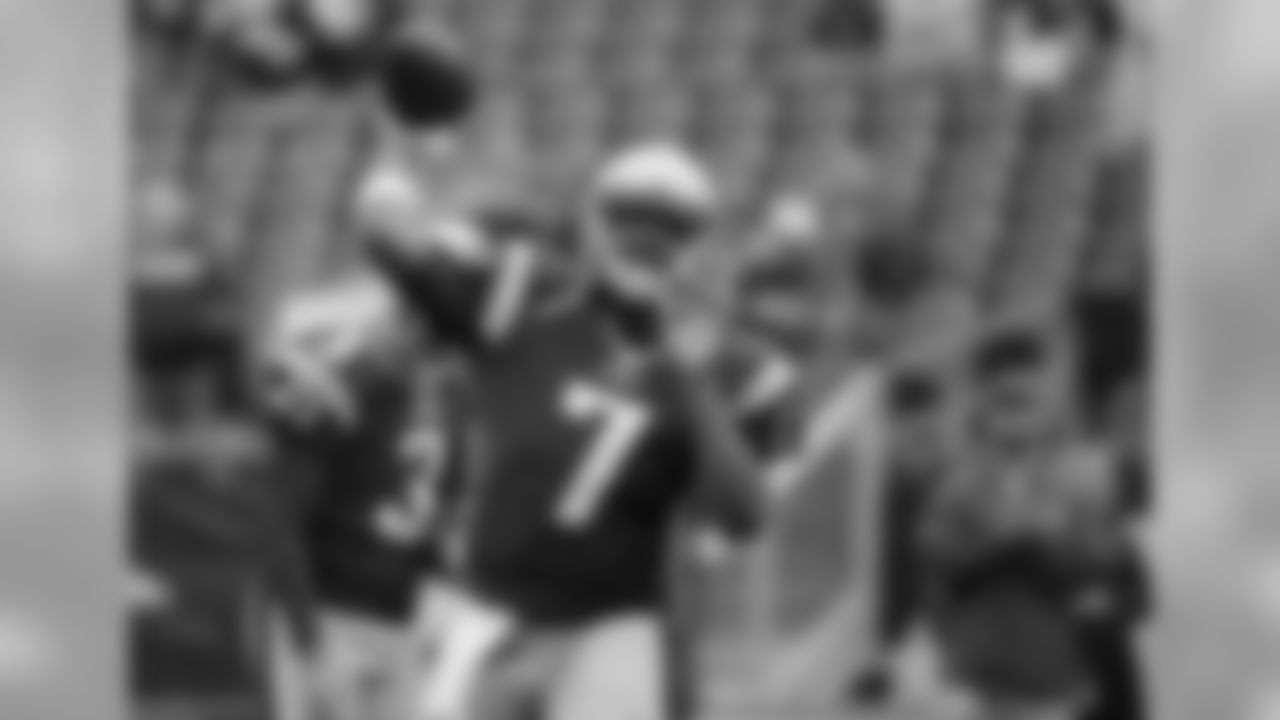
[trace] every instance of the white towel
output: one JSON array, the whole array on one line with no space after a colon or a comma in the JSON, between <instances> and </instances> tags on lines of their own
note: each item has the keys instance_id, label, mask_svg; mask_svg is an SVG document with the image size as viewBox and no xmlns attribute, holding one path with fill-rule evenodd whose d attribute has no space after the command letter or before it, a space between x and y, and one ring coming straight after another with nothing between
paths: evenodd
<instances>
[{"instance_id":1,"label":"white towel","mask_svg":"<svg viewBox=\"0 0 1280 720\"><path fill-rule=\"evenodd\" d=\"M495 653L514 629L514 618L503 611L460 592L437 589L432 593L420 632L433 652L433 657L416 697L413 720L467 720L469 706L486 667Z\"/></svg>"}]
</instances>

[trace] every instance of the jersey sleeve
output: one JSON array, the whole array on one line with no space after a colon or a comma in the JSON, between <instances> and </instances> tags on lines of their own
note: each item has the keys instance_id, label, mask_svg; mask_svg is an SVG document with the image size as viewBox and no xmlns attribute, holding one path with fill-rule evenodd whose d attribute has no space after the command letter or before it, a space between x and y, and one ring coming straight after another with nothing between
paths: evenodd
<instances>
[{"instance_id":1,"label":"jersey sleeve","mask_svg":"<svg viewBox=\"0 0 1280 720\"><path fill-rule=\"evenodd\" d=\"M412 311L435 338L465 350L484 349L509 331L525 302L536 273L537 257L530 243L499 243L480 222L432 207L410 176L392 166L374 170L367 178L358 198L358 214L368 256L398 291Z\"/></svg>"},{"instance_id":2,"label":"jersey sleeve","mask_svg":"<svg viewBox=\"0 0 1280 720\"><path fill-rule=\"evenodd\" d=\"M370 256L405 300L415 317L424 324L432 337L456 347L474 349L483 344L482 322L483 308L491 279L489 267L458 260L434 249L423 253L403 254L376 243Z\"/></svg>"},{"instance_id":3,"label":"jersey sleeve","mask_svg":"<svg viewBox=\"0 0 1280 720\"><path fill-rule=\"evenodd\" d=\"M719 369L720 375L737 414L739 426L752 448L761 455L772 456L782 453L790 444L792 401L796 394L798 383L798 371L790 358L779 352L760 350L750 350L726 356Z\"/></svg>"},{"instance_id":4,"label":"jersey sleeve","mask_svg":"<svg viewBox=\"0 0 1280 720\"><path fill-rule=\"evenodd\" d=\"M465 223L446 218L424 182L404 160L384 154L369 169L355 191L354 213L365 251L375 267L387 278L419 319L439 339L456 344L470 345L477 339L478 319L490 271L482 236Z\"/></svg>"}]
</instances>

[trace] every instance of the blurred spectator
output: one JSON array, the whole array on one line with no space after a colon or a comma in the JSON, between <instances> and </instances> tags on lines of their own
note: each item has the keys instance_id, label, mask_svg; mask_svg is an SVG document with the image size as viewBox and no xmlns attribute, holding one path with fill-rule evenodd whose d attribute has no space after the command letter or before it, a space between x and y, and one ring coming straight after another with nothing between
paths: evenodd
<instances>
[{"instance_id":1,"label":"blurred spectator","mask_svg":"<svg viewBox=\"0 0 1280 720\"><path fill-rule=\"evenodd\" d=\"M837 303L824 302L823 262L822 251L826 230L818 207L805 195L789 194L780 197L767 208L759 230L743 239L735 238L734 253L742 253L733 261L741 265L738 291L745 322L755 330L778 341L797 352L802 348L815 349L830 329L829 311L841 309Z\"/></svg>"},{"instance_id":2,"label":"blurred spectator","mask_svg":"<svg viewBox=\"0 0 1280 720\"><path fill-rule=\"evenodd\" d=\"M313 69L329 79L340 80L365 72L376 59L393 32L401 23L405 16L408 4L403 0L291 0L291 7L301 34L306 40Z\"/></svg>"},{"instance_id":3,"label":"blurred spectator","mask_svg":"<svg viewBox=\"0 0 1280 720\"><path fill-rule=\"evenodd\" d=\"M1082 720L1143 720L1147 717L1145 684L1134 632L1136 625L1149 612L1145 607L1150 593L1147 564L1134 548L1119 558L1111 580L1111 593L1132 598L1133 608L1114 610L1088 620L1082 628L1083 644L1094 693L1093 701L1081 714Z\"/></svg>"},{"instance_id":4,"label":"blurred spectator","mask_svg":"<svg viewBox=\"0 0 1280 720\"><path fill-rule=\"evenodd\" d=\"M884 11L888 42L885 48L894 66L907 70L921 69L946 73L972 66L981 47L980 26L982 0L887 0L881 6Z\"/></svg>"},{"instance_id":5,"label":"blurred spectator","mask_svg":"<svg viewBox=\"0 0 1280 720\"><path fill-rule=\"evenodd\" d=\"M951 509L942 513L951 529L942 533L952 552L968 541L972 555L943 556L942 577L952 595L945 601L941 620L953 660L968 682L989 692L1025 693L1030 697L1060 697L1087 689L1090 702L1077 705L1082 716L1093 720L1142 718L1142 690L1132 634L1151 604L1147 565L1133 533L1134 490L1127 485L1118 453L1092 429L1084 439L1074 435L1066 405L1059 402L1051 388L1054 346L1048 336L1033 328L1004 329L978 347L971 371L980 394L975 435L978 464L971 467L973 487L955 486Z\"/></svg>"},{"instance_id":6,"label":"blurred spectator","mask_svg":"<svg viewBox=\"0 0 1280 720\"><path fill-rule=\"evenodd\" d=\"M307 56L306 40L299 31L294 13L296 0L223 0L217 2L202 4L205 10L203 19L204 31L226 54L229 59L258 79L274 81L291 77L303 69Z\"/></svg>"},{"instance_id":7,"label":"blurred spectator","mask_svg":"<svg viewBox=\"0 0 1280 720\"><path fill-rule=\"evenodd\" d=\"M921 512L932 488L943 479L951 462L955 460L954 426L946 406L955 404L941 374L924 368L905 368L891 380L888 392L891 445L880 513L879 595L874 604L876 612L870 658L855 679L852 691L855 700L861 704L878 705L897 691L893 668L898 655L920 616L922 566L917 556L915 540Z\"/></svg>"},{"instance_id":8,"label":"blurred spectator","mask_svg":"<svg viewBox=\"0 0 1280 720\"><path fill-rule=\"evenodd\" d=\"M192 40L192 34L200 29L202 24L202 15L201 4L190 0L135 0L132 4L134 18L138 27L150 32L153 38L178 42Z\"/></svg>"},{"instance_id":9,"label":"blurred spectator","mask_svg":"<svg viewBox=\"0 0 1280 720\"><path fill-rule=\"evenodd\" d=\"M1142 381L1130 378L1121 386L1109 388L1105 410L1094 409L1086 419L1086 429L1099 454L1105 454L1111 481L1116 487L1116 509L1125 528L1125 537L1107 573L1101 578L1095 590L1098 597L1082 618L1081 629L1088 666L1096 690L1094 703L1081 715L1086 720L1142 720L1146 715L1146 697L1144 675L1137 649L1137 634L1152 613L1156 594L1149 560L1139 542L1138 524L1145 519L1153 500L1154 483L1151 477L1144 416L1148 409Z\"/></svg>"},{"instance_id":10,"label":"blurred spectator","mask_svg":"<svg viewBox=\"0 0 1280 720\"><path fill-rule=\"evenodd\" d=\"M1152 468L1148 417L1151 410L1146 388L1149 379L1132 382L1118 392L1103 425L1096 432L1106 437L1117 453L1118 471L1127 512L1136 520L1144 518L1156 503L1156 486L1151 476Z\"/></svg>"},{"instance_id":11,"label":"blurred spectator","mask_svg":"<svg viewBox=\"0 0 1280 720\"><path fill-rule=\"evenodd\" d=\"M824 0L814 17L814 35L817 42L829 48L866 52L878 50L884 41L886 33L886 14L882 5L885 0Z\"/></svg>"},{"instance_id":12,"label":"blurred spectator","mask_svg":"<svg viewBox=\"0 0 1280 720\"><path fill-rule=\"evenodd\" d=\"M230 324L227 280L217 259L195 244L187 233L190 228L189 202L181 188L163 179L147 179L140 183L135 195L134 250L132 270L132 301L134 308L134 351L143 370L152 375L172 376L226 361L234 352L234 333Z\"/></svg>"},{"instance_id":13,"label":"blurred spectator","mask_svg":"<svg viewBox=\"0 0 1280 720\"><path fill-rule=\"evenodd\" d=\"M978 453L931 494L920 529L921 553L928 567L928 618L939 643L945 671L954 682L980 704L984 717L1002 717L1018 708L1059 709L1078 702L1086 690L1085 662L1076 631L1072 602L1077 579L1072 563L1062 562L1038 534L1029 531L1028 521L1047 508L1037 507L1036 486L1045 481L1044 471L1028 458L1014 463L993 449Z\"/></svg>"},{"instance_id":14,"label":"blurred spectator","mask_svg":"<svg viewBox=\"0 0 1280 720\"><path fill-rule=\"evenodd\" d=\"M158 243L165 239L177 236L189 225L190 213L190 200L179 184L163 177L144 177L135 183L133 198L134 202L133 213L134 228L138 234L134 241L144 245Z\"/></svg>"},{"instance_id":15,"label":"blurred spectator","mask_svg":"<svg viewBox=\"0 0 1280 720\"><path fill-rule=\"evenodd\" d=\"M1108 414L1122 388L1145 374L1149 365L1149 311L1142 289L1091 288L1082 291L1074 298L1072 312L1073 332L1077 339L1080 400L1083 411L1092 424L1099 422Z\"/></svg>"},{"instance_id":16,"label":"blurred spectator","mask_svg":"<svg viewBox=\"0 0 1280 720\"><path fill-rule=\"evenodd\" d=\"M973 380L982 400L984 411L976 415L980 422L979 433L984 440L1002 442L1006 438L1029 438L1037 435L1037 423L1047 421L1052 417L1038 400L1043 392L1043 371L1049 360L1047 339L1033 327L1014 327L1001 330L978 345L972 364Z\"/></svg>"},{"instance_id":17,"label":"blurred spectator","mask_svg":"<svg viewBox=\"0 0 1280 720\"><path fill-rule=\"evenodd\" d=\"M1150 136L1152 123L1156 115L1151 111L1156 84L1154 72L1155 60L1146 38L1133 37L1117 55L1112 67L1107 88L1106 141L1112 152L1120 154L1142 150Z\"/></svg>"},{"instance_id":18,"label":"blurred spectator","mask_svg":"<svg viewBox=\"0 0 1280 720\"><path fill-rule=\"evenodd\" d=\"M789 194L778 197L767 209L762 231L748 251L765 257L775 252L785 252L785 248L811 248L823 241L825 230L820 210L812 200L802 194Z\"/></svg>"},{"instance_id":19,"label":"blurred spectator","mask_svg":"<svg viewBox=\"0 0 1280 720\"><path fill-rule=\"evenodd\" d=\"M826 311L832 306L826 302L821 270L821 256L808 247L787 246L765 257L757 259L742 276L737 291L743 320L748 327L784 347L790 352L810 356L819 354L832 329Z\"/></svg>"},{"instance_id":20,"label":"blurred spectator","mask_svg":"<svg viewBox=\"0 0 1280 720\"><path fill-rule=\"evenodd\" d=\"M908 236L891 227L877 232L856 248L853 258L853 278L862 300L876 307L887 310L902 309L920 297L931 287L934 277L932 263L925 249Z\"/></svg>"},{"instance_id":21,"label":"blurred spectator","mask_svg":"<svg viewBox=\"0 0 1280 720\"><path fill-rule=\"evenodd\" d=\"M909 343L926 336L916 327L918 321L930 321L935 300L939 296L934 267L926 249L895 227L875 229L870 236L851 248L848 256L851 296L848 301L854 306L856 321L854 342L862 353L881 355L905 342ZM922 332L932 334L930 329Z\"/></svg>"},{"instance_id":22,"label":"blurred spectator","mask_svg":"<svg viewBox=\"0 0 1280 720\"><path fill-rule=\"evenodd\" d=\"M353 49L371 40L375 32L389 27L394 24L396 5L392 0L298 0L297 11L313 34L313 40L335 49Z\"/></svg>"},{"instance_id":23,"label":"blurred spectator","mask_svg":"<svg viewBox=\"0 0 1280 720\"><path fill-rule=\"evenodd\" d=\"M477 101L473 78L458 59L449 39L432 26L413 26L394 36L376 68L375 91L385 118L375 154L357 187L356 209L365 231L406 240L416 237L422 230L425 220L453 203L471 164L464 129Z\"/></svg>"},{"instance_id":24,"label":"blurred spectator","mask_svg":"<svg viewBox=\"0 0 1280 720\"><path fill-rule=\"evenodd\" d=\"M420 24L408 27L391 39L379 67L377 80L381 96L390 115L402 129L411 132L427 132L437 128L455 127L469 117L478 101L476 83L464 65L453 40L439 26Z\"/></svg>"},{"instance_id":25,"label":"blurred spectator","mask_svg":"<svg viewBox=\"0 0 1280 720\"><path fill-rule=\"evenodd\" d=\"M152 28L176 42L210 41L225 57L256 80L272 82L295 79L304 72L316 77L339 80L362 76L376 60L393 30L402 24L408 5L404 0L224 0L197 2L186 0L135 0L135 14L142 28Z\"/></svg>"},{"instance_id":26,"label":"blurred spectator","mask_svg":"<svg viewBox=\"0 0 1280 720\"><path fill-rule=\"evenodd\" d=\"M1080 706L1088 687L1087 659L1076 621L1076 598L1091 588L1110 546L1110 533L1095 532L1112 516L1106 496L1096 490L1107 487L1089 465L1077 462L1061 443L1067 436L1066 408L1044 387L1053 349L1049 339L1036 327L1013 327L982 341L974 352L969 375L977 394L970 416L973 422L968 458L929 494L918 531L928 576L929 613L949 674L991 712L1064 711Z\"/></svg>"},{"instance_id":27,"label":"blurred spectator","mask_svg":"<svg viewBox=\"0 0 1280 720\"><path fill-rule=\"evenodd\" d=\"M1083 598L1079 630L1087 670L1093 690L1091 703L1081 714L1082 720L1143 720L1146 716L1145 684L1137 646L1137 633L1151 613L1154 600L1150 564L1137 538L1130 488L1125 487L1124 469L1115 453L1100 446L1082 450L1100 455L1107 481L1114 486L1112 502L1120 535L1109 559Z\"/></svg>"},{"instance_id":28,"label":"blurred spectator","mask_svg":"<svg viewBox=\"0 0 1280 720\"><path fill-rule=\"evenodd\" d=\"M1124 36L1123 16L1114 0L988 0L988 23L1000 70L1016 87L1036 92L1057 90L1067 84L1094 58L1110 53Z\"/></svg>"}]
</instances>

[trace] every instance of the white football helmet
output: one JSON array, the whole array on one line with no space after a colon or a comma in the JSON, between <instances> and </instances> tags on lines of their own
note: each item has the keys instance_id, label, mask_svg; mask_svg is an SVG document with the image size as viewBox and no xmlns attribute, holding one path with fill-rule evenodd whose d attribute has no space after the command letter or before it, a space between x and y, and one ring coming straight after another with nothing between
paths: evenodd
<instances>
[{"instance_id":1,"label":"white football helmet","mask_svg":"<svg viewBox=\"0 0 1280 720\"><path fill-rule=\"evenodd\" d=\"M684 210L701 215L708 215L713 212L718 201L714 183L708 171L692 154L676 145L661 143L641 145L627 150L605 165L596 183L596 192L601 199L626 199L643 200Z\"/></svg>"},{"instance_id":2,"label":"white football helmet","mask_svg":"<svg viewBox=\"0 0 1280 720\"><path fill-rule=\"evenodd\" d=\"M624 152L604 166L594 185L587 214L586 251L605 280L628 295L650 298L662 295L671 275L708 236L719 205L719 198L715 183L706 167L690 153L675 145L656 143L640 145Z\"/></svg>"}]
</instances>

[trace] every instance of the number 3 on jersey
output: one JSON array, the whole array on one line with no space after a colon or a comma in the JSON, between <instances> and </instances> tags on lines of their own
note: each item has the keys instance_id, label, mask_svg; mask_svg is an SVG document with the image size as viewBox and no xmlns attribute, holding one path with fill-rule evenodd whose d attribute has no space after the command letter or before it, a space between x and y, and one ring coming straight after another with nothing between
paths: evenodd
<instances>
[{"instance_id":1,"label":"number 3 on jersey","mask_svg":"<svg viewBox=\"0 0 1280 720\"><path fill-rule=\"evenodd\" d=\"M437 503L440 482L448 462L446 442L439 429L429 427L416 429L404 438L399 449L404 481L398 493L376 508L373 520L375 530L384 541L401 545L408 545L423 540L431 530L431 523L438 508Z\"/></svg>"},{"instance_id":2,"label":"number 3 on jersey","mask_svg":"<svg viewBox=\"0 0 1280 720\"><path fill-rule=\"evenodd\" d=\"M556 519L561 526L571 530L581 529L592 522L613 484L619 479L620 471L651 422L650 410L633 400L587 382L573 381L565 389L561 398L561 409L569 420L590 425L593 431L583 455L574 469L556 508Z\"/></svg>"}]
</instances>

